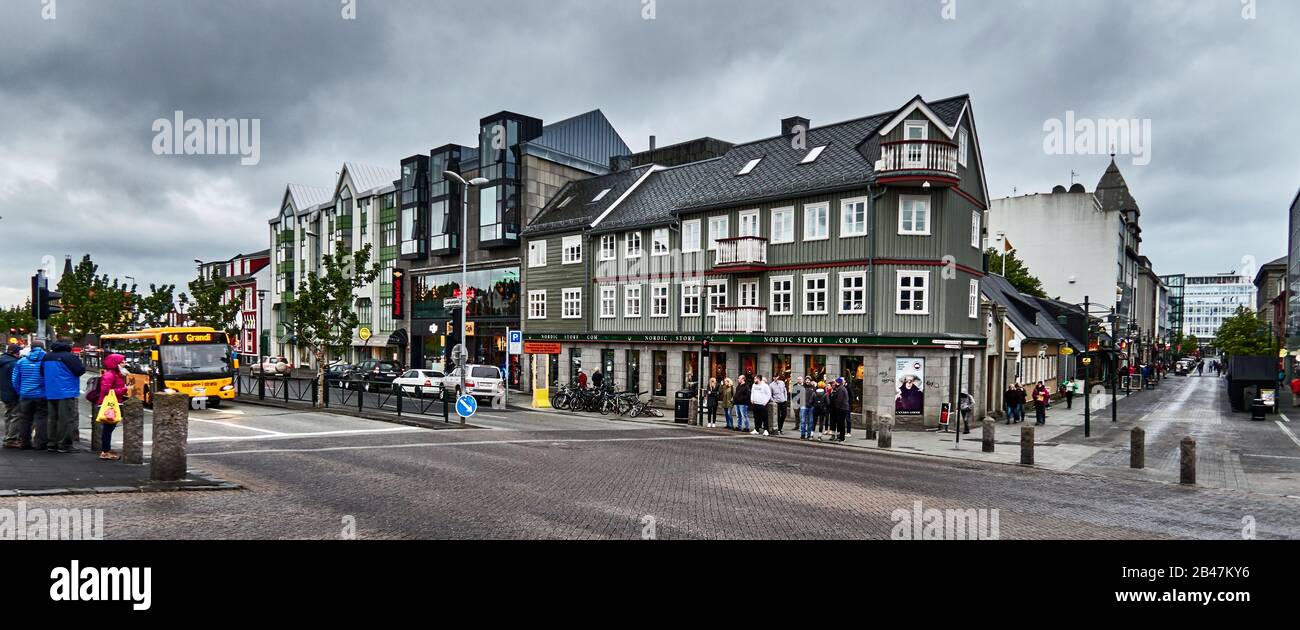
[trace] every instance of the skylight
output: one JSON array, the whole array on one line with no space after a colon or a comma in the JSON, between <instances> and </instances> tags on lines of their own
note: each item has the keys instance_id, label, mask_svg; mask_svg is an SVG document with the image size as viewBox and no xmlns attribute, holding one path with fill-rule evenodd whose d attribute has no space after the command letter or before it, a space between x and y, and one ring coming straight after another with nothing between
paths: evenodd
<instances>
[{"instance_id":1,"label":"skylight","mask_svg":"<svg viewBox=\"0 0 1300 630\"><path fill-rule=\"evenodd\" d=\"M822 145L814 148L805 156L801 162L801 164L809 164L815 162L821 154L827 147L827 145Z\"/></svg>"},{"instance_id":2,"label":"skylight","mask_svg":"<svg viewBox=\"0 0 1300 630\"><path fill-rule=\"evenodd\" d=\"M602 190L594 199L593 197L592 203L599 202L609 193L611 189L607 189Z\"/></svg>"},{"instance_id":3,"label":"skylight","mask_svg":"<svg viewBox=\"0 0 1300 630\"><path fill-rule=\"evenodd\" d=\"M561 202L557 207L557 209L563 208L571 202L574 197L573 195L570 195Z\"/></svg>"},{"instance_id":4,"label":"skylight","mask_svg":"<svg viewBox=\"0 0 1300 630\"><path fill-rule=\"evenodd\" d=\"M751 160L747 163L741 170L737 172L737 176L742 176L750 174L757 166L762 160L762 157Z\"/></svg>"}]
</instances>

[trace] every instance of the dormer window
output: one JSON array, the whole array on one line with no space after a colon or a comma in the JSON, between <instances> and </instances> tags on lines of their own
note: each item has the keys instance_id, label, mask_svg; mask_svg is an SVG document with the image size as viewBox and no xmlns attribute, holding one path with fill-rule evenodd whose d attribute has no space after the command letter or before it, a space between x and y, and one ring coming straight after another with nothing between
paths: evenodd
<instances>
[{"instance_id":1,"label":"dormer window","mask_svg":"<svg viewBox=\"0 0 1300 630\"><path fill-rule=\"evenodd\" d=\"M824 145L815 147L811 150L808 153L801 162L801 164L810 164L816 161L818 158L827 147L827 145Z\"/></svg>"},{"instance_id":2,"label":"dormer window","mask_svg":"<svg viewBox=\"0 0 1300 630\"><path fill-rule=\"evenodd\" d=\"M593 198L592 203L595 203L600 201L607 196L607 194L612 190L607 188L603 190L597 195Z\"/></svg>"},{"instance_id":3,"label":"dormer window","mask_svg":"<svg viewBox=\"0 0 1300 630\"><path fill-rule=\"evenodd\" d=\"M756 158L750 161L741 169L737 172L737 176L744 176L750 174L758 165L762 160L761 156L760 158Z\"/></svg>"}]
</instances>

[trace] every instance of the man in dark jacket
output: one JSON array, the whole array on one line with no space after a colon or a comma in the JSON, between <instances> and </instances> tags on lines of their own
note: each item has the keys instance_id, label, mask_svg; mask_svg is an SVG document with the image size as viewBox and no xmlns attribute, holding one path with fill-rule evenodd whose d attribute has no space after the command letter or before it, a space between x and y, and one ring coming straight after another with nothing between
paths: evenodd
<instances>
[{"instance_id":1,"label":"man in dark jacket","mask_svg":"<svg viewBox=\"0 0 1300 630\"><path fill-rule=\"evenodd\" d=\"M746 432L750 431L749 410L752 385L745 375L738 376L738 383L736 387L733 402L737 411L737 429L742 432Z\"/></svg>"},{"instance_id":2,"label":"man in dark jacket","mask_svg":"<svg viewBox=\"0 0 1300 630\"><path fill-rule=\"evenodd\" d=\"M19 435L20 449L29 450L33 448L33 430L35 433L36 446L44 448L47 441L47 403L45 398L44 381L40 371L40 366L45 356L44 342L40 340L32 341L28 354L15 363L12 369L11 383L19 397Z\"/></svg>"},{"instance_id":3,"label":"man in dark jacket","mask_svg":"<svg viewBox=\"0 0 1300 630\"><path fill-rule=\"evenodd\" d=\"M18 415L19 403L19 396L12 383L13 369L19 358L20 347L16 344L9 344L0 359L0 399L4 406L4 448L20 448Z\"/></svg>"},{"instance_id":4,"label":"man in dark jacket","mask_svg":"<svg viewBox=\"0 0 1300 630\"><path fill-rule=\"evenodd\" d=\"M48 407L49 434L46 449L51 452L67 453L74 452L73 444L79 420L78 413L78 401L80 394L80 378L86 371L83 362L71 351L72 345L68 340L58 340L51 345L51 352L45 356L40 368L44 379L45 395Z\"/></svg>"},{"instance_id":5,"label":"man in dark jacket","mask_svg":"<svg viewBox=\"0 0 1300 630\"><path fill-rule=\"evenodd\" d=\"M849 419L851 406L849 391L843 379L838 379L835 383L832 395L832 413L834 430L837 434L832 441L845 442L846 425Z\"/></svg>"}]
</instances>

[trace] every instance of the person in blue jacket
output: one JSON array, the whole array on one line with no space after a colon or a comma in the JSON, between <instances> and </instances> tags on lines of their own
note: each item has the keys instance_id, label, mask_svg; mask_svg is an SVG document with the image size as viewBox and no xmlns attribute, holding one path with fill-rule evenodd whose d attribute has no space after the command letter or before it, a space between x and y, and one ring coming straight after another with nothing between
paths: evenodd
<instances>
[{"instance_id":1,"label":"person in blue jacket","mask_svg":"<svg viewBox=\"0 0 1300 630\"><path fill-rule=\"evenodd\" d=\"M45 398L44 379L40 371L40 367L45 357L44 342L36 339L31 344L27 354L18 360L12 368L11 384L19 396L19 420L18 437L21 449L28 450L33 449L33 431L35 431L36 444L44 448L47 442L47 402Z\"/></svg>"},{"instance_id":2,"label":"person in blue jacket","mask_svg":"<svg viewBox=\"0 0 1300 630\"><path fill-rule=\"evenodd\" d=\"M86 371L84 364L72 351L72 342L61 339L52 344L41 365L44 379L45 396L47 401L49 430L47 450L51 452L66 453L75 452L73 442L76 436L79 417L80 378Z\"/></svg>"}]
</instances>

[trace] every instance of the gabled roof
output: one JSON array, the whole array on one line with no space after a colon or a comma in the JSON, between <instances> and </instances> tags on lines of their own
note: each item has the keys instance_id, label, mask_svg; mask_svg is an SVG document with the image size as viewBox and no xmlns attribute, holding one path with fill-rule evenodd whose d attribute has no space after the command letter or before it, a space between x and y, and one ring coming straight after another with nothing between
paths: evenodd
<instances>
[{"instance_id":1,"label":"gabled roof","mask_svg":"<svg viewBox=\"0 0 1300 630\"><path fill-rule=\"evenodd\" d=\"M594 232L606 232L668 223L674 221L674 215L684 199L691 194L703 174L714 168L722 158L708 160L667 168L660 168L649 175L621 205L618 210L595 227Z\"/></svg>"},{"instance_id":2,"label":"gabled roof","mask_svg":"<svg viewBox=\"0 0 1300 630\"><path fill-rule=\"evenodd\" d=\"M579 115L544 126L541 135L528 144L548 148L563 154L581 159L606 168L611 157L630 154L630 150L619 134L599 108Z\"/></svg>"},{"instance_id":3,"label":"gabled roof","mask_svg":"<svg viewBox=\"0 0 1300 630\"><path fill-rule=\"evenodd\" d=\"M286 195L292 202L295 210L300 212L331 201L331 192L329 188L298 185L299 184L288 184Z\"/></svg>"},{"instance_id":4,"label":"gabled roof","mask_svg":"<svg viewBox=\"0 0 1300 630\"><path fill-rule=\"evenodd\" d=\"M1284 276L1288 266L1288 256L1283 256L1261 266L1255 276L1253 281L1256 287L1260 286L1265 274L1271 271L1281 271Z\"/></svg>"},{"instance_id":5,"label":"gabled roof","mask_svg":"<svg viewBox=\"0 0 1300 630\"><path fill-rule=\"evenodd\" d=\"M533 236L569 230L580 230L585 228L622 198L626 192L652 168L648 165L606 175L571 181L556 194L524 231L524 235ZM593 200L605 189L610 191L598 202Z\"/></svg>"},{"instance_id":6,"label":"gabled roof","mask_svg":"<svg viewBox=\"0 0 1300 630\"><path fill-rule=\"evenodd\" d=\"M879 129L879 136L885 136L904 120L914 112L920 111L933 123L942 130L950 140L956 135L956 125L964 108L966 97L958 97L935 103L943 109L937 110L926 103L920 95L917 95L902 108Z\"/></svg>"},{"instance_id":7,"label":"gabled roof","mask_svg":"<svg viewBox=\"0 0 1300 630\"><path fill-rule=\"evenodd\" d=\"M1056 323L1055 318L1040 305L1035 297L1020 293L1009 280L999 275L989 273L979 280L981 291L991 302L1006 307L1008 318L1016 329L1028 339L1052 341L1067 341L1070 336Z\"/></svg>"},{"instance_id":8,"label":"gabled roof","mask_svg":"<svg viewBox=\"0 0 1300 630\"><path fill-rule=\"evenodd\" d=\"M380 166L364 164L353 162L345 162L335 186L334 195L338 194L341 189L345 177L350 177L354 189L352 193L354 198L358 198L372 195L386 188L391 188L400 175L396 169Z\"/></svg>"}]
</instances>

